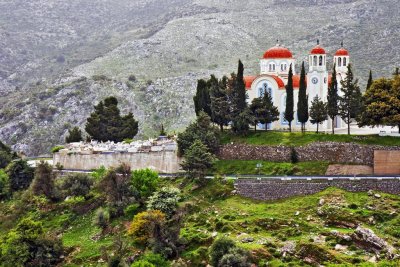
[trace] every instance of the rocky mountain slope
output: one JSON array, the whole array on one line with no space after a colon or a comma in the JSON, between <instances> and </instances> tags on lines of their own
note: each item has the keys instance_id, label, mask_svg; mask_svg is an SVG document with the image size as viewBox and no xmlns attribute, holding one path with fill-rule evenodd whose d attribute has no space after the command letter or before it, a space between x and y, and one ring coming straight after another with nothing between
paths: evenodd
<instances>
[{"instance_id":1,"label":"rocky mountain slope","mask_svg":"<svg viewBox=\"0 0 400 267\"><path fill-rule=\"evenodd\" d=\"M121 102L124 112L132 111L140 121L141 137L153 135L162 123L171 131L181 129L193 119L192 97L197 79L214 73L220 76L235 71L238 58L244 61L247 73L258 73L258 60L264 51L275 44L277 38L293 51L300 65L318 38L331 55L343 40L349 50L359 78L363 84L371 68L376 76L390 75L400 58L400 35L398 11L400 6L396 0L373 1L362 0L306 1L271 0L267 1L250 0L245 2L237 0L222 1L200 0L133 1L123 0L74 0L65 2L60 0L18 1L0 0L0 139L30 155L46 153L51 145L62 142L68 128L73 125L83 125L94 104L106 96L115 94ZM135 75L136 81L128 82L129 75Z\"/></svg>"}]
</instances>

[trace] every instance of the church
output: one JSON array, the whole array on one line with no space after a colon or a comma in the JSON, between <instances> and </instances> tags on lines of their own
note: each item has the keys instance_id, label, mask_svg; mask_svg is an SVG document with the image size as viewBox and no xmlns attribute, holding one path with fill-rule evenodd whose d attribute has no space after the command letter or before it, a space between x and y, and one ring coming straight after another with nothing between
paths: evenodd
<instances>
[{"instance_id":1,"label":"church","mask_svg":"<svg viewBox=\"0 0 400 267\"><path fill-rule=\"evenodd\" d=\"M300 70L296 71L296 60L290 50L279 44L267 50L260 60L260 73L256 76L245 76L244 78L249 104L255 98L262 96L264 91L268 91L272 98L273 103L278 109L280 113L279 120L266 125L259 125L261 129L273 129L278 130L283 129L287 129L288 123L284 118L284 114L286 103L286 91L285 86L288 81L289 66L292 65L294 94L294 119L292 122L292 129L299 130L301 125L297 118L297 109L298 95L300 80ZM313 98L318 95L324 102L327 102L328 87L332 77L332 74L328 72L327 63L327 54L325 49L317 41L317 45L310 50L308 57L308 73L306 69L307 94L310 108ZM333 62L336 66L338 86L338 93L340 96L340 81L346 77L347 67L350 62L349 52L343 48L343 43L341 48L337 50L333 57ZM332 127L332 122L330 118L319 126L321 130L330 130ZM334 121L335 128L342 128L346 126L339 116ZM306 130L315 129L316 125L311 124L309 120L306 124Z\"/></svg>"}]
</instances>

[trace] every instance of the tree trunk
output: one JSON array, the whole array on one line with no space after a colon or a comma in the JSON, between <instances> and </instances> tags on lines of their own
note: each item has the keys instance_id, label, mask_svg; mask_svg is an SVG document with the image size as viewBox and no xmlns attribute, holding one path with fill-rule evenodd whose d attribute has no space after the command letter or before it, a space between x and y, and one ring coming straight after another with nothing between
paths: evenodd
<instances>
[{"instance_id":1,"label":"tree trunk","mask_svg":"<svg viewBox=\"0 0 400 267\"><path fill-rule=\"evenodd\" d=\"M350 121L351 123L350 114L348 117L348 135L350 135Z\"/></svg>"},{"instance_id":2,"label":"tree trunk","mask_svg":"<svg viewBox=\"0 0 400 267\"><path fill-rule=\"evenodd\" d=\"M256 131L257 123L256 125L256 122L254 126L256 126L254 128L255 133Z\"/></svg>"},{"instance_id":3,"label":"tree trunk","mask_svg":"<svg viewBox=\"0 0 400 267\"><path fill-rule=\"evenodd\" d=\"M220 131L223 132L223 124L220 124Z\"/></svg>"},{"instance_id":4,"label":"tree trunk","mask_svg":"<svg viewBox=\"0 0 400 267\"><path fill-rule=\"evenodd\" d=\"M317 132L316 132L318 135L319 131L319 123L317 123Z\"/></svg>"},{"instance_id":5,"label":"tree trunk","mask_svg":"<svg viewBox=\"0 0 400 267\"><path fill-rule=\"evenodd\" d=\"M400 133L400 123L398 126L399 130L399 135Z\"/></svg>"},{"instance_id":6,"label":"tree trunk","mask_svg":"<svg viewBox=\"0 0 400 267\"><path fill-rule=\"evenodd\" d=\"M289 122L289 132L291 132L291 122Z\"/></svg>"},{"instance_id":7,"label":"tree trunk","mask_svg":"<svg viewBox=\"0 0 400 267\"><path fill-rule=\"evenodd\" d=\"M335 134L335 117L333 117L332 120L332 134Z\"/></svg>"}]
</instances>

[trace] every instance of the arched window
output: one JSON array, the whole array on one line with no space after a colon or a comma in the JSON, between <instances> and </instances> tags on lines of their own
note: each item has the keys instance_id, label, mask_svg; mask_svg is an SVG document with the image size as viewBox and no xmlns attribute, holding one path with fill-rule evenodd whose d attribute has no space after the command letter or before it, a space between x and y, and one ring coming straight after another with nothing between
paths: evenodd
<instances>
[{"instance_id":1,"label":"arched window","mask_svg":"<svg viewBox=\"0 0 400 267\"><path fill-rule=\"evenodd\" d=\"M323 58L321 55L319 58L319 66L322 66L323 64Z\"/></svg>"},{"instance_id":2,"label":"arched window","mask_svg":"<svg viewBox=\"0 0 400 267\"><path fill-rule=\"evenodd\" d=\"M313 65L313 66L317 66L317 56L314 56Z\"/></svg>"},{"instance_id":3,"label":"arched window","mask_svg":"<svg viewBox=\"0 0 400 267\"><path fill-rule=\"evenodd\" d=\"M347 64L347 60L345 56L343 59L343 66L346 66Z\"/></svg>"},{"instance_id":4,"label":"arched window","mask_svg":"<svg viewBox=\"0 0 400 267\"><path fill-rule=\"evenodd\" d=\"M338 67L341 67L341 63L342 63L341 57L339 57L338 60Z\"/></svg>"},{"instance_id":5,"label":"arched window","mask_svg":"<svg viewBox=\"0 0 400 267\"><path fill-rule=\"evenodd\" d=\"M275 71L275 64L272 64L273 71Z\"/></svg>"}]
</instances>

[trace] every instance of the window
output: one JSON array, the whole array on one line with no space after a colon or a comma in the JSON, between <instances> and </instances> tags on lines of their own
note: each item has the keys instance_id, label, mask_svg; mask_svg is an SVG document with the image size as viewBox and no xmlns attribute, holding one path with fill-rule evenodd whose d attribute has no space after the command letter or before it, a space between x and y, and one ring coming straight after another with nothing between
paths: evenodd
<instances>
[{"instance_id":1,"label":"window","mask_svg":"<svg viewBox=\"0 0 400 267\"><path fill-rule=\"evenodd\" d=\"M273 71L275 71L275 64L272 64Z\"/></svg>"},{"instance_id":2,"label":"window","mask_svg":"<svg viewBox=\"0 0 400 267\"><path fill-rule=\"evenodd\" d=\"M317 66L317 56L314 56L314 58L313 65L316 66Z\"/></svg>"},{"instance_id":3,"label":"window","mask_svg":"<svg viewBox=\"0 0 400 267\"><path fill-rule=\"evenodd\" d=\"M338 67L341 67L342 61L340 56L338 59Z\"/></svg>"},{"instance_id":4,"label":"window","mask_svg":"<svg viewBox=\"0 0 400 267\"><path fill-rule=\"evenodd\" d=\"M281 64L281 71L286 71L287 67L287 64Z\"/></svg>"},{"instance_id":5,"label":"window","mask_svg":"<svg viewBox=\"0 0 400 267\"><path fill-rule=\"evenodd\" d=\"M319 66L322 66L323 64L323 58L321 55L319 58Z\"/></svg>"},{"instance_id":6,"label":"window","mask_svg":"<svg viewBox=\"0 0 400 267\"><path fill-rule=\"evenodd\" d=\"M261 85L262 86L258 88L258 97L263 97L265 93L265 92L269 92L268 93L272 98L272 88L270 87L269 86L267 82L265 82Z\"/></svg>"},{"instance_id":7,"label":"window","mask_svg":"<svg viewBox=\"0 0 400 267\"><path fill-rule=\"evenodd\" d=\"M346 66L347 64L347 60L345 56L343 59L343 66Z\"/></svg>"}]
</instances>

